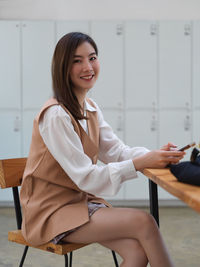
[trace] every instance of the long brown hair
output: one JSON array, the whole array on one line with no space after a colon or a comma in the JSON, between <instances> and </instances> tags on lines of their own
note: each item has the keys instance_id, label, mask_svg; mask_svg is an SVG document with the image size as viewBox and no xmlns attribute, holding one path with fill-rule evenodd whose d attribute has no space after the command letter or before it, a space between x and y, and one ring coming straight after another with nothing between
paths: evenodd
<instances>
[{"instance_id":1,"label":"long brown hair","mask_svg":"<svg viewBox=\"0 0 200 267\"><path fill-rule=\"evenodd\" d=\"M98 56L98 50L96 45L94 41L91 37L86 34L79 32L72 32L63 36L58 42L55 49L52 61L52 83L54 95L58 102L61 102L70 112L76 120L87 118L81 113L81 107L75 94L73 90L73 85L70 77L70 73L72 66L75 52L78 46L82 44L83 42L87 42L91 44L95 51Z\"/></svg>"}]
</instances>

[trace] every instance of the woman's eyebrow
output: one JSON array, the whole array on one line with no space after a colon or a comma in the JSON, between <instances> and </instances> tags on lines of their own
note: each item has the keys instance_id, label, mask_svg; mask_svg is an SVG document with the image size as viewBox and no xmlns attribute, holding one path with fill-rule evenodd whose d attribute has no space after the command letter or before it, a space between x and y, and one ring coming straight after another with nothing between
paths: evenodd
<instances>
[{"instance_id":1,"label":"woman's eyebrow","mask_svg":"<svg viewBox=\"0 0 200 267\"><path fill-rule=\"evenodd\" d=\"M83 58L83 56L79 55L74 55L74 57L78 58L76 57L80 58ZM93 52L88 55L89 56L96 55L96 52Z\"/></svg>"}]
</instances>

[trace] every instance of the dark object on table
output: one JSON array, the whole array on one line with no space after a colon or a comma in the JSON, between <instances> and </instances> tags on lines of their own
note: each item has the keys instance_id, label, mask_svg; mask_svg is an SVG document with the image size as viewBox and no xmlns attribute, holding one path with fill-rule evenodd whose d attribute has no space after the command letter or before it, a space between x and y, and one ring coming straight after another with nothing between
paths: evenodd
<instances>
[{"instance_id":1,"label":"dark object on table","mask_svg":"<svg viewBox=\"0 0 200 267\"><path fill-rule=\"evenodd\" d=\"M181 182L190 184L200 186L200 150L199 150L196 148L195 147L192 151L190 159L190 161L187 161L181 162L177 164L172 164L169 166L170 170L175 177Z\"/></svg>"}]
</instances>

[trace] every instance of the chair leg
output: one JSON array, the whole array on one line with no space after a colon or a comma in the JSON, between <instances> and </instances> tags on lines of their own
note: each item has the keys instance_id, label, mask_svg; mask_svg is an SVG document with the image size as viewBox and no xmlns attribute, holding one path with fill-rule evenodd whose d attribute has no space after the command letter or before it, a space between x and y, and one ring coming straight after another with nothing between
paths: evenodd
<instances>
[{"instance_id":1,"label":"chair leg","mask_svg":"<svg viewBox=\"0 0 200 267\"><path fill-rule=\"evenodd\" d=\"M119 267L116 255L114 251L112 249L112 253L114 261L116 267Z\"/></svg>"},{"instance_id":2,"label":"chair leg","mask_svg":"<svg viewBox=\"0 0 200 267\"><path fill-rule=\"evenodd\" d=\"M70 262L69 267L72 267L72 260L73 252L70 252Z\"/></svg>"},{"instance_id":3,"label":"chair leg","mask_svg":"<svg viewBox=\"0 0 200 267\"><path fill-rule=\"evenodd\" d=\"M27 246L26 246L23 253L19 267L22 267L27 253L29 247Z\"/></svg>"},{"instance_id":4,"label":"chair leg","mask_svg":"<svg viewBox=\"0 0 200 267\"><path fill-rule=\"evenodd\" d=\"M68 255L66 254L64 255L65 261L65 267L68 267Z\"/></svg>"}]
</instances>

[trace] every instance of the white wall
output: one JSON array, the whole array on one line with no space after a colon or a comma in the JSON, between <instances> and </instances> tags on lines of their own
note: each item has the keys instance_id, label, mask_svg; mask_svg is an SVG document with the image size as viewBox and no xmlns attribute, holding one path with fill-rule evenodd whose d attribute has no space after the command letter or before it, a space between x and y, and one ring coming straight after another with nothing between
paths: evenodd
<instances>
[{"instance_id":1,"label":"white wall","mask_svg":"<svg viewBox=\"0 0 200 267\"><path fill-rule=\"evenodd\" d=\"M0 19L50 19L71 20L76 19L80 20L107 19L169 19L194 19L200 19L200 0L0 0Z\"/></svg>"}]
</instances>

